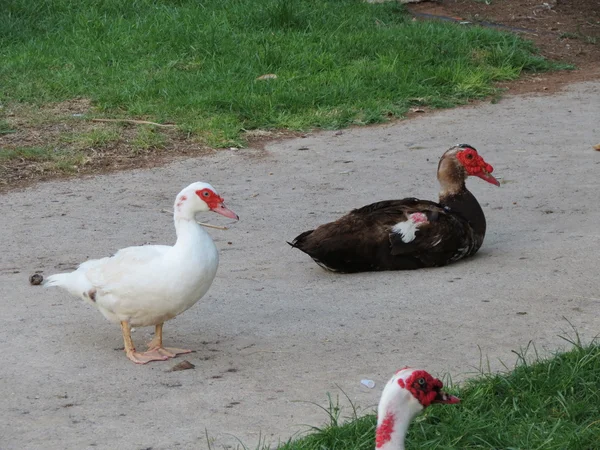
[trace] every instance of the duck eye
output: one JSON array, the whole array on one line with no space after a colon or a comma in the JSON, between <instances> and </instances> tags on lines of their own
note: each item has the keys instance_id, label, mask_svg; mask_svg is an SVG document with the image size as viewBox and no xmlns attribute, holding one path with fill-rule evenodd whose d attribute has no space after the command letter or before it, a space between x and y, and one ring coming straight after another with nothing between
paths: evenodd
<instances>
[{"instance_id":1,"label":"duck eye","mask_svg":"<svg viewBox=\"0 0 600 450\"><path fill-rule=\"evenodd\" d=\"M473 155L472 153L468 153L466 156L467 159L473 159Z\"/></svg>"},{"instance_id":2,"label":"duck eye","mask_svg":"<svg viewBox=\"0 0 600 450\"><path fill-rule=\"evenodd\" d=\"M204 197L209 197L209 195L210 195L208 191L204 191L203 194Z\"/></svg>"},{"instance_id":3,"label":"duck eye","mask_svg":"<svg viewBox=\"0 0 600 450\"><path fill-rule=\"evenodd\" d=\"M417 381L420 386L424 386L426 383L425 379L423 378L419 378Z\"/></svg>"}]
</instances>

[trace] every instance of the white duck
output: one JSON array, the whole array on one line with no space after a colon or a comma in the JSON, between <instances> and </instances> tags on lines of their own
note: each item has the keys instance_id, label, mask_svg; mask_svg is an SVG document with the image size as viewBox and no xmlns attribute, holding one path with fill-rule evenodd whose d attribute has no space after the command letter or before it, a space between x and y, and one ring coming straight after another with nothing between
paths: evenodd
<instances>
[{"instance_id":1,"label":"white duck","mask_svg":"<svg viewBox=\"0 0 600 450\"><path fill-rule=\"evenodd\" d=\"M432 377L427 371L405 367L397 372L387 383L382 393L378 408L376 435L376 450L404 450L407 430L412 420L427 407L433 403L455 404L461 402L458 398L442 391L443 384L440 380Z\"/></svg>"},{"instance_id":2,"label":"white duck","mask_svg":"<svg viewBox=\"0 0 600 450\"><path fill-rule=\"evenodd\" d=\"M122 249L112 256L84 262L73 272L49 276L44 285L49 286L58 286L96 306L107 319L121 325L126 355L135 363L142 364L157 360L165 360L179 354L192 352L188 350L162 347L162 328L164 322L175 317L195 304L209 290L217 271L219 259L217 248L210 236L195 220L196 213L210 211L238 220L238 216L224 206L223 200L209 183L196 182L183 189L176 197L174 208L174 218L177 240L174 246L157 245L137 246ZM155 326L155 336L148 345L148 351L141 353L137 352L131 338L131 327Z\"/></svg>"}]
</instances>

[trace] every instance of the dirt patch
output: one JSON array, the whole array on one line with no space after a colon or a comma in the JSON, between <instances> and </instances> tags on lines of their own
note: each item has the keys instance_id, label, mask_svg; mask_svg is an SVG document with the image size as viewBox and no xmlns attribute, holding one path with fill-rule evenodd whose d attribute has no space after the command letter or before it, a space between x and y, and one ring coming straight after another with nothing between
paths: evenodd
<instances>
[{"instance_id":1,"label":"dirt patch","mask_svg":"<svg viewBox=\"0 0 600 450\"><path fill-rule=\"evenodd\" d=\"M0 159L0 193L32 183L45 180L110 172L133 168L152 167L171 160L176 156L193 156L215 151L195 141L179 130L126 122L110 123L95 122L90 119L96 115L88 99L75 99L66 102L54 103L38 107L27 105L12 105L4 115L4 127L0 134L0 147L4 153Z\"/></svg>"},{"instance_id":2,"label":"dirt patch","mask_svg":"<svg viewBox=\"0 0 600 450\"><path fill-rule=\"evenodd\" d=\"M0 149L6 153L0 155L0 193L41 181L52 179L97 174L135 168L155 167L178 158L211 153L215 150L187 134L176 129L129 123L96 123L89 119L100 116L87 99L74 99L69 101L37 107L26 105L11 105L9 110L0 110ZM563 0L441 0L410 5L409 9L417 20L448 20L499 28L517 33L535 42L544 57L577 65L577 70L527 75L516 81L498 84L510 94L537 93L552 94L570 83L598 79L600 74L600 0L582 0L575 2ZM266 143L298 136L304 134L285 130L273 131L249 131L245 138L251 148L262 149ZM408 119L429 109L425 109L408 113Z\"/></svg>"},{"instance_id":3,"label":"dirt patch","mask_svg":"<svg viewBox=\"0 0 600 450\"><path fill-rule=\"evenodd\" d=\"M0 150L0 193L27 186L36 182L78 176L92 175L135 168L147 168L159 166L176 158L195 156L212 153L217 151L178 129L156 125L123 121L111 122L95 122L93 118L103 115L96 112L88 99L74 99L65 102L53 103L40 107L29 105L11 105L0 122ZM260 150L268 143L288 138L299 137L302 133L285 130L253 130L246 133L245 139L251 147Z\"/></svg>"}]
</instances>

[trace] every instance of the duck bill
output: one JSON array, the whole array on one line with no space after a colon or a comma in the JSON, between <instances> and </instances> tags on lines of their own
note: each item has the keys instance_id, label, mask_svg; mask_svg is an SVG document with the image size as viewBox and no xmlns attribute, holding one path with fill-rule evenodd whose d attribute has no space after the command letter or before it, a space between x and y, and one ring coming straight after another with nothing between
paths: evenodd
<instances>
[{"instance_id":1,"label":"duck bill","mask_svg":"<svg viewBox=\"0 0 600 450\"><path fill-rule=\"evenodd\" d=\"M448 404L455 404L460 403L460 399L458 397L445 393L447 392L439 391L437 394L436 398L431 402L433 403Z\"/></svg>"},{"instance_id":2,"label":"duck bill","mask_svg":"<svg viewBox=\"0 0 600 450\"><path fill-rule=\"evenodd\" d=\"M476 176L480 178L489 183L493 184L497 186L500 186L500 182L493 176L488 172L484 170L480 171Z\"/></svg>"},{"instance_id":3,"label":"duck bill","mask_svg":"<svg viewBox=\"0 0 600 450\"><path fill-rule=\"evenodd\" d=\"M211 210L226 217L236 220L239 220L239 216L234 212L226 207L225 206L222 202L220 202L213 208L211 208Z\"/></svg>"}]
</instances>

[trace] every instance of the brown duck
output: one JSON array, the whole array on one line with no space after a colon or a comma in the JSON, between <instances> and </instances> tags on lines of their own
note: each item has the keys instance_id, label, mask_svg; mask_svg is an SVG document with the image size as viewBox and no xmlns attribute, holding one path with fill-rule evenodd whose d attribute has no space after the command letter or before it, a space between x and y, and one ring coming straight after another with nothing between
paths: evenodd
<instances>
[{"instance_id":1,"label":"brown duck","mask_svg":"<svg viewBox=\"0 0 600 450\"><path fill-rule=\"evenodd\" d=\"M499 187L499 181L491 175L493 168L480 156L475 148L466 144L460 144L446 151L440 159L437 175L441 188L438 203L415 198L381 201L355 210L335 221L305 232L296 237L290 245L310 255L316 263L328 270L346 273L386 270L405 270L441 266L475 254L482 245L486 229L485 216L477 200L466 187L465 182L469 176L476 176Z\"/></svg>"}]
</instances>

